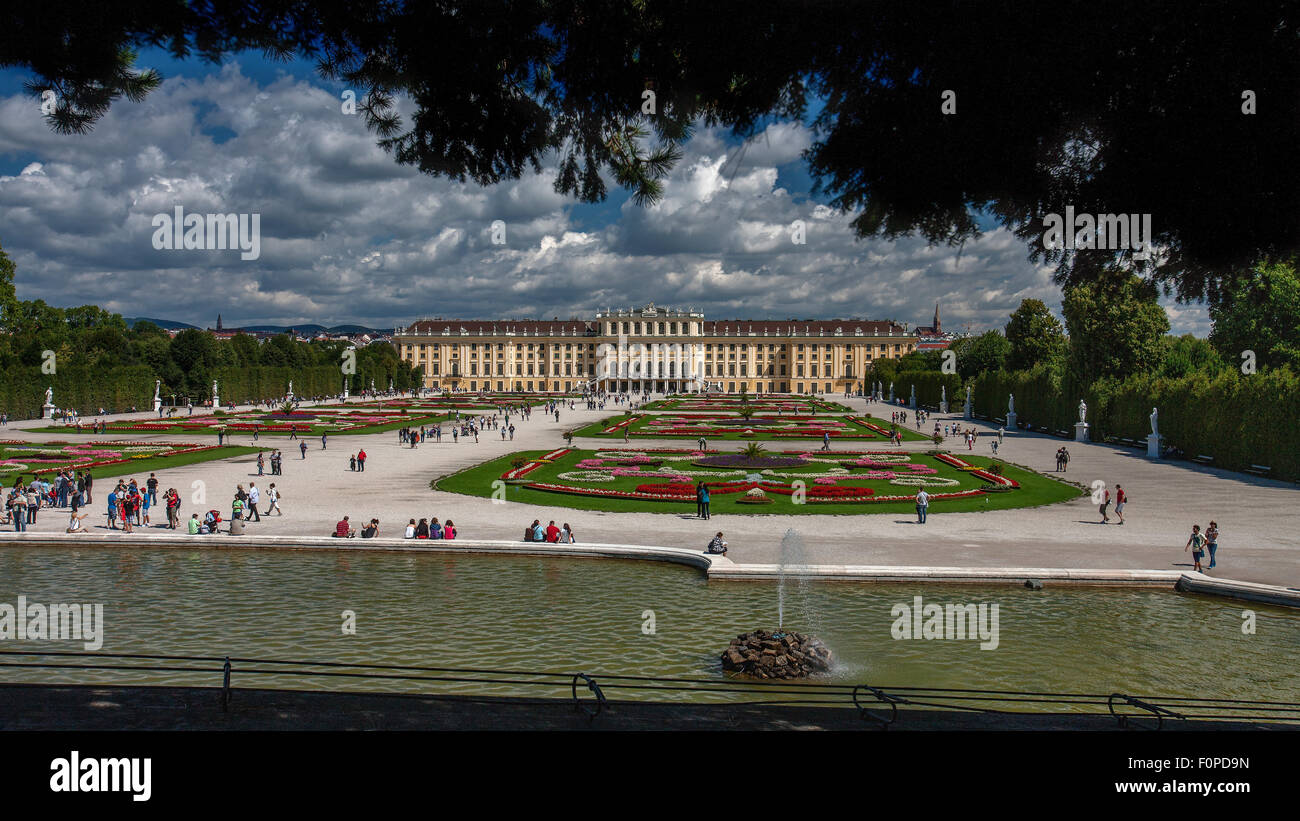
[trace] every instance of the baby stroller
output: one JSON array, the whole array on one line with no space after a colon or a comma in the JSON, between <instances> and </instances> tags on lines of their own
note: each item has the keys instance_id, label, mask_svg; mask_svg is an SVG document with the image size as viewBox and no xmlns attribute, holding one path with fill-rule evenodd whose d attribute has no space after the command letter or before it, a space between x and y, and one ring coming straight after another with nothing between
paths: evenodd
<instances>
[{"instance_id":1,"label":"baby stroller","mask_svg":"<svg viewBox=\"0 0 1300 821\"><path fill-rule=\"evenodd\" d=\"M210 534L218 532L219 526L222 521L220 511L214 509L209 511L204 515L202 524L200 527L200 534Z\"/></svg>"}]
</instances>

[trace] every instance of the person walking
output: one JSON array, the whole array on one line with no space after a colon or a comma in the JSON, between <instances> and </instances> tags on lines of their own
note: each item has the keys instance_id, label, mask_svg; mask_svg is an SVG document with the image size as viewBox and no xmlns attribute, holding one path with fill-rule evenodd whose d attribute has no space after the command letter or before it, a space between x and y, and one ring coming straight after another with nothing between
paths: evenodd
<instances>
[{"instance_id":1,"label":"person walking","mask_svg":"<svg viewBox=\"0 0 1300 821\"><path fill-rule=\"evenodd\" d=\"M1120 484L1116 484L1116 502L1115 511L1118 517L1118 524L1123 526L1124 522L1123 511L1128 499L1127 495Z\"/></svg>"},{"instance_id":2,"label":"person walking","mask_svg":"<svg viewBox=\"0 0 1300 821\"><path fill-rule=\"evenodd\" d=\"M1201 562L1204 554L1205 536L1201 533L1199 524L1194 524L1191 535L1185 547L1185 552L1191 548L1194 564L1194 572L1202 572L1202 567Z\"/></svg>"},{"instance_id":3,"label":"person walking","mask_svg":"<svg viewBox=\"0 0 1300 821\"><path fill-rule=\"evenodd\" d=\"M300 448L302 459L305 460L307 450L307 446L305 442L300 441Z\"/></svg>"},{"instance_id":4,"label":"person walking","mask_svg":"<svg viewBox=\"0 0 1300 821\"><path fill-rule=\"evenodd\" d=\"M702 518L706 520L711 518L709 506L710 502L710 496L707 484L701 482L700 494Z\"/></svg>"},{"instance_id":5,"label":"person walking","mask_svg":"<svg viewBox=\"0 0 1300 821\"><path fill-rule=\"evenodd\" d=\"M1110 489L1102 488L1102 500L1099 506L1099 511L1102 517L1101 524L1107 524L1109 521L1108 511L1111 501Z\"/></svg>"},{"instance_id":6,"label":"person walking","mask_svg":"<svg viewBox=\"0 0 1300 821\"><path fill-rule=\"evenodd\" d=\"M830 446L829 433L824 431L823 434L823 442L821 450L824 451L830 451Z\"/></svg>"},{"instance_id":7,"label":"person walking","mask_svg":"<svg viewBox=\"0 0 1300 821\"><path fill-rule=\"evenodd\" d=\"M925 524L927 519L929 499L929 495L924 488L920 488L915 498L916 510L918 517L918 524Z\"/></svg>"},{"instance_id":8,"label":"person walking","mask_svg":"<svg viewBox=\"0 0 1300 821\"><path fill-rule=\"evenodd\" d=\"M282 517L282 511L279 506L280 495L276 488L275 483L271 483L268 488L267 494L268 504L268 517L273 512Z\"/></svg>"},{"instance_id":9,"label":"person walking","mask_svg":"<svg viewBox=\"0 0 1300 821\"><path fill-rule=\"evenodd\" d=\"M265 463L264 453L260 450L256 460L257 468L257 475L264 475Z\"/></svg>"},{"instance_id":10,"label":"person walking","mask_svg":"<svg viewBox=\"0 0 1300 821\"><path fill-rule=\"evenodd\" d=\"M248 509L252 518L248 520L260 522L260 514L258 510L258 505L260 501L260 492L254 482L250 482L250 488L248 494Z\"/></svg>"},{"instance_id":11,"label":"person walking","mask_svg":"<svg viewBox=\"0 0 1300 821\"><path fill-rule=\"evenodd\" d=\"M322 449L327 449L327 433L323 432L321 436Z\"/></svg>"},{"instance_id":12,"label":"person walking","mask_svg":"<svg viewBox=\"0 0 1300 821\"><path fill-rule=\"evenodd\" d=\"M698 449L702 452L706 452L707 443L705 437L701 436L698 440Z\"/></svg>"},{"instance_id":13,"label":"person walking","mask_svg":"<svg viewBox=\"0 0 1300 821\"><path fill-rule=\"evenodd\" d=\"M1216 554L1218 546L1219 529L1216 522L1211 520L1208 527L1205 532L1206 544L1208 550L1210 562L1207 569L1213 569L1216 565Z\"/></svg>"},{"instance_id":14,"label":"person walking","mask_svg":"<svg viewBox=\"0 0 1300 821\"><path fill-rule=\"evenodd\" d=\"M357 453L357 463L359 471L364 472L367 455L363 448Z\"/></svg>"}]
</instances>

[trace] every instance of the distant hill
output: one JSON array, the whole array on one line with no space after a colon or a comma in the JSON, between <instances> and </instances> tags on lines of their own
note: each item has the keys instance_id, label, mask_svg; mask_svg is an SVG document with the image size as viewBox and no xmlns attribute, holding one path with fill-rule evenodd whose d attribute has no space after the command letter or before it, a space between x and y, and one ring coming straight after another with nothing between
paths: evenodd
<instances>
[{"instance_id":1,"label":"distant hill","mask_svg":"<svg viewBox=\"0 0 1300 821\"><path fill-rule=\"evenodd\" d=\"M132 327L138 322L143 321L150 322L165 330L182 329L194 329L196 326L186 323L163 319L147 318L123 318L128 328Z\"/></svg>"},{"instance_id":2,"label":"distant hill","mask_svg":"<svg viewBox=\"0 0 1300 821\"><path fill-rule=\"evenodd\" d=\"M318 333L337 334L368 334L373 336L384 334L384 331L357 325L343 325L327 327L316 324L303 324L290 326L260 325L241 326L244 330L268 333L287 333L290 329L299 334L314 334ZM392 333L391 329L386 333Z\"/></svg>"},{"instance_id":3,"label":"distant hill","mask_svg":"<svg viewBox=\"0 0 1300 821\"><path fill-rule=\"evenodd\" d=\"M392 333L391 328L387 331L351 324L328 327L317 324L302 324L290 326L270 325L256 325L240 326L243 330L267 333L286 333L291 329L298 334L367 334L374 336ZM123 318L127 325L132 328L137 321L148 321L166 330L185 329L193 329L197 327L191 324L171 320L150 318Z\"/></svg>"}]
</instances>

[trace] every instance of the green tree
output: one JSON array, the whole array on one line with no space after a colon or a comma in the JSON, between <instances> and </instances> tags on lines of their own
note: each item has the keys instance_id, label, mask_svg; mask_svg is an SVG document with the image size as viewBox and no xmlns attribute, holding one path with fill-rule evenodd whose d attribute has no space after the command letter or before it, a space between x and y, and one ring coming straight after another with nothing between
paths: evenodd
<instances>
[{"instance_id":1,"label":"green tree","mask_svg":"<svg viewBox=\"0 0 1300 821\"><path fill-rule=\"evenodd\" d=\"M1297 273L1295 258L1281 261L1265 261L1256 266L1247 277L1211 301L1210 316L1213 325L1209 340L1225 360L1239 366L1243 363L1243 351L1254 351L1257 367L1277 367L1288 365L1300 372L1300 277Z\"/></svg>"},{"instance_id":2,"label":"green tree","mask_svg":"<svg viewBox=\"0 0 1300 821\"><path fill-rule=\"evenodd\" d=\"M1005 330L1005 335L1010 347L1006 363L1008 370L1028 370L1041 363L1048 363L1061 353L1065 346L1065 338L1062 325L1040 299L1024 299L1011 315Z\"/></svg>"},{"instance_id":3,"label":"green tree","mask_svg":"<svg viewBox=\"0 0 1300 821\"><path fill-rule=\"evenodd\" d=\"M913 351L898 359L898 371L940 371L942 363L942 351Z\"/></svg>"},{"instance_id":4,"label":"green tree","mask_svg":"<svg viewBox=\"0 0 1300 821\"><path fill-rule=\"evenodd\" d=\"M16 270L15 265L0 244L0 331L10 330L16 306L16 291L14 283Z\"/></svg>"},{"instance_id":5,"label":"green tree","mask_svg":"<svg viewBox=\"0 0 1300 821\"><path fill-rule=\"evenodd\" d=\"M259 342L254 336L244 333L238 333L222 344L228 347L233 356L233 364L245 367L252 367L260 364L260 355ZM268 363L272 364L282 364L280 363Z\"/></svg>"},{"instance_id":6,"label":"green tree","mask_svg":"<svg viewBox=\"0 0 1300 821\"><path fill-rule=\"evenodd\" d=\"M1170 328L1166 311L1158 304L1156 287L1131 272L1113 271L1104 280L1076 285L1065 290L1062 307L1069 336L1070 364L1074 373L1086 382L1102 377L1123 377L1150 372L1160 366L1164 336Z\"/></svg>"},{"instance_id":7,"label":"green tree","mask_svg":"<svg viewBox=\"0 0 1300 821\"><path fill-rule=\"evenodd\" d=\"M993 372L1004 369L1012 346L999 330L993 329L975 337L958 340L949 347L956 356L957 373L964 379L970 379L982 373Z\"/></svg>"},{"instance_id":8,"label":"green tree","mask_svg":"<svg viewBox=\"0 0 1300 821\"><path fill-rule=\"evenodd\" d=\"M1197 338L1190 334L1179 336L1166 336L1163 340L1163 350L1158 374L1163 377L1177 379L1187 377L1197 373L1204 373L1211 376L1217 375L1228 367L1219 354L1208 340Z\"/></svg>"}]
</instances>

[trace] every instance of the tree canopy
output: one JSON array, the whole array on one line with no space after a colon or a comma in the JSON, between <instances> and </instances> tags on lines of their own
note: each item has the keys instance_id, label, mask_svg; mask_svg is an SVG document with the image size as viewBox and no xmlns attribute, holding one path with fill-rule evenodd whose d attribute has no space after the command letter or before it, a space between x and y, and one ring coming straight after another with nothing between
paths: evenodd
<instances>
[{"instance_id":1,"label":"tree canopy","mask_svg":"<svg viewBox=\"0 0 1300 821\"><path fill-rule=\"evenodd\" d=\"M30 92L55 91L54 130L83 134L119 98L142 99L160 78L134 67L135 53L146 46L213 61L243 48L316 60L322 76L344 82L363 94L358 108L386 151L423 172L487 185L557 163L556 190L589 202L605 199L608 179L630 191L639 204L654 202L694 125L722 125L747 138L771 118L806 118L817 130L806 158L814 179L853 220L858 235L892 237L918 232L933 243L959 244L979 235L980 212L1020 234L1033 259L1053 264L1062 284L1097 281L1117 259L1187 299L1212 296L1247 275L1257 259L1300 251L1300 25L1295 4L1236 0L1060 3L868 2L759 3L719 0L704 9L689 0L459 0L323 1L94 3L78 0L56 4L17 4L0 34L0 65L31 69ZM1150 214L1158 255L1138 262L1128 250L1075 251L1044 248L1044 219L1069 207L1088 214ZM409 119L398 114L399 95L414 104ZM656 94L653 114L643 107L646 89Z\"/></svg>"},{"instance_id":2,"label":"tree canopy","mask_svg":"<svg viewBox=\"0 0 1300 821\"><path fill-rule=\"evenodd\" d=\"M1241 280L1210 303L1210 315L1213 326L1209 341L1226 361L1241 365L1243 352L1254 351L1257 367L1275 367L1287 365L1300 372L1300 280L1294 259L1263 262L1252 271L1249 278Z\"/></svg>"},{"instance_id":3,"label":"tree canopy","mask_svg":"<svg viewBox=\"0 0 1300 821\"><path fill-rule=\"evenodd\" d=\"M1094 283L1083 283L1065 289L1062 307L1069 336L1071 366L1076 374L1086 381L1104 377L1123 377L1150 372L1158 366L1165 350L1163 340L1170 327L1168 316L1158 302L1155 288L1132 273L1111 270L1108 279Z\"/></svg>"}]
</instances>

